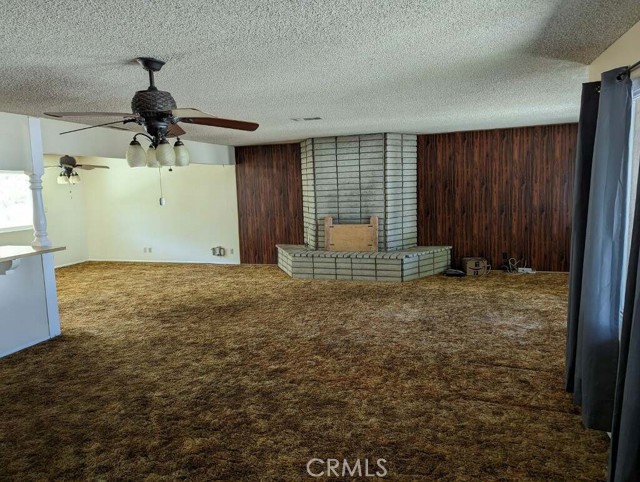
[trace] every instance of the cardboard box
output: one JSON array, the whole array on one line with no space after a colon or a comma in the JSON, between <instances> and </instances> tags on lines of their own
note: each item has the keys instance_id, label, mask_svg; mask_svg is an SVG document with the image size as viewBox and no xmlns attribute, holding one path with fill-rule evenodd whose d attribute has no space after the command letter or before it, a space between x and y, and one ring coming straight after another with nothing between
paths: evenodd
<instances>
[{"instance_id":1,"label":"cardboard box","mask_svg":"<svg viewBox=\"0 0 640 482\"><path fill-rule=\"evenodd\" d=\"M462 269L465 270L469 268L476 269L481 269L485 268L488 264L486 258L478 257L466 257L462 259Z\"/></svg>"}]
</instances>

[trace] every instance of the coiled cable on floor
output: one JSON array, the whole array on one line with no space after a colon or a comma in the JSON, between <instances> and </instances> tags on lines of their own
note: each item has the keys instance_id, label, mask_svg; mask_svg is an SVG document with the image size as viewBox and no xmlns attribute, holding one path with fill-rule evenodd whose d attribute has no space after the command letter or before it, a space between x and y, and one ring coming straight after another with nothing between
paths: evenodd
<instances>
[{"instance_id":1,"label":"coiled cable on floor","mask_svg":"<svg viewBox=\"0 0 640 482\"><path fill-rule=\"evenodd\" d=\"M516 273L518 272L518 268L521 268L526 267L526 259L516 260L518 259L511 257L513 258L509 258L508 263L506 267L507 272L512 273Z\"/></svg>"}]
</instances>

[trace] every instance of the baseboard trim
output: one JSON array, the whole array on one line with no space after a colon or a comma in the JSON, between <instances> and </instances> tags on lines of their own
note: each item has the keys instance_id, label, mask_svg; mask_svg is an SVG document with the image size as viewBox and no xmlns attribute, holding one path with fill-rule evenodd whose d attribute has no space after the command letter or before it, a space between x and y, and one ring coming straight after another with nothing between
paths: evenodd
<instances>
[{"instance_id":1,"label":"baseboard trim","mask_svg":"<svg viewBox=\"0 0 640 482\"><path fill-rule=\"evenodd\" d=\"M56 269L59 268L71 266L78 264L80 264L91 260L86 259L84 260L76 261L68 263L66 263L58 265L55 266Z\"/></svg>"},{"instance_id":2,"label":"baseboard trim","mask_svg":"<svg viewBox=\"0 0 640 482\"><path fill-rule=\"evenodd\" d=\"M182 264L192 264L215 265L239 265L239 262L215 262L195 261L173 260L143 260L121 259L88 259L82 262L104 262L127 263L153 263Z\"/></svg>"}]
</instances>

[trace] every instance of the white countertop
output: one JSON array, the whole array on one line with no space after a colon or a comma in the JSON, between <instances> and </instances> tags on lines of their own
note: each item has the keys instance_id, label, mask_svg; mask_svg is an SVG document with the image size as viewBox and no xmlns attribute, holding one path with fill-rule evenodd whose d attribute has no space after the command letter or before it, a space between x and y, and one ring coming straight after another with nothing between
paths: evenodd
<instances>
[{"instance_id":1,"label":"white countertop","mask_svg":"<svg viewBox=\"0 0 640 482\"><path fill-rule=\"evenodd\" d=\"M12 261L20 258L24 258L29 256L40 255L53 252L65 250L65 247L37 247L27 246L5 245L0 247L0 262Z\"/></svg>"}]
</instances>

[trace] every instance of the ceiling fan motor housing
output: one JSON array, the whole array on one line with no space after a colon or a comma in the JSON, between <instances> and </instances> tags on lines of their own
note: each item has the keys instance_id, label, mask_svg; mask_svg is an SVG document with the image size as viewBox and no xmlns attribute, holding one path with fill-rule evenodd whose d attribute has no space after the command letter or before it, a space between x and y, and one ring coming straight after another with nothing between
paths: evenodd
<instances>
[{"instance_id":1,"label":"ceiling fan motor housing","mask_svg":"<svg viewBox=\"0 0 640 482\"><path fill-rule=\"evenodd\" d=\"M137 91L132 100L131 103L132 112L138 114L143 117L158 117L160 113L169 112L177 107L175 100L169 92L152 89L146 89L148 90Z\"/></svg>"},{"instance_id":2,"label":"ceiling fan motor housing","mask_svg":"<svg viewBox=\"0 0 640 482\"><path fill-rule=\"evenodd\" d=\"M60 165L64 167L67 166L71 167L71 168L75 167L77 163L76 159L70 156L66 155L64 155L59 159Z\"/></svg>"}]
</instances>

